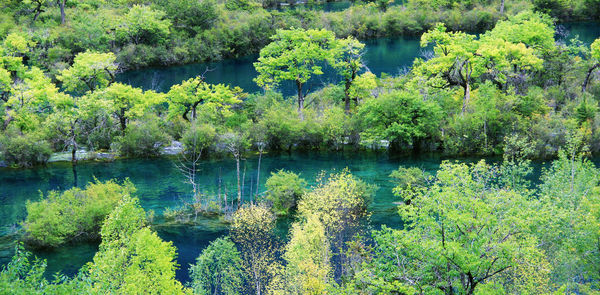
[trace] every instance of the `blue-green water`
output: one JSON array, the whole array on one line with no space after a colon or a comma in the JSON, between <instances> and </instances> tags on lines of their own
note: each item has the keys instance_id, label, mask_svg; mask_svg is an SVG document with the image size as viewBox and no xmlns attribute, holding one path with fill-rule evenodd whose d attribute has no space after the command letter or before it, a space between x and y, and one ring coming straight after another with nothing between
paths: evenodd
<instances>
[{"instance_id":1,"label":"blue-green water","mask_svg":"<svg viewBox=\"0 0 600 295\"><path fill-rule=\"evenodd\" d=\"M201 75L208 69L211 69L205 75L206 81L213 84L221 83L240 87L250 94L260 90L253 80L257 75L253 65L259 55L255 54L235 59L230 59L209 63L201 63L178 66L150 68L122 73L116 77L118 81L148 90L151 89L162 92L168 91L172 85L178 84L182 81ZM363 41L366 45L363 58L367 69L379 76L383 73L396 75L409 69L416 58L421 56L424 49L419 46L419 37L402 36L394 38L386 38ZM568 23L559 25L562 34L557 34L557 39L569 40L576 35L585 43L589 45L600 35L600 23L594 22L585 22L583 23ZM316 89L326 84L339 82L339 77L332 71L327 71L324 75L313 78L308 84L307 88ZM295 93L295 89L293 83L284 83L280 90L286 95L291 95Z\"/></svg>"},{"instance_id":2,"label":"blue-green water","mask_svg":"<svg viewBox=\"0 0 600 295\"><path fill-rule=\"evenodd\" d=\"M11 234L25 217L25 204L27 200L37 200L50 190L67 190L76 182L83 185L96 177L100 180L129 178L138 188L138 195L144 208L160 214L166 208L181 205L181 200L189 197L190 188L186 184L171 160L163 158L145 160L135 159L104 163L90 162L79 164L75 180L70 163L55 163L33 169L14 169L0 168L0 264L5 264L10 259L15 240ZM417 157L405 157L381 153L314 153L302 153L265 155L262 162L260 187L262 188L269 173L283 168L299 173L310 182L322 171L338 170L348 167L356 176L379 187L370 209L372 213L371 222L375 228L385 224L395 228L401 225L394 202L399 200L393 196L388 175L401 164L420 167L431 172L436 170L442 159L439 155L421 155ZM250 93L259 90L252 80L256 75L252 63L257 59L255 55L243 58L212 63L149 69L124 73L119 76L119 81L147 89L166 91L173 85L202 73L207 67L214 69L205 76L209 83L222 83L240 86ZM227 226L214 219L203 219L199 226L165 226L159 224L155 226L161 237L174 243L178 250L180 269L177 273L178 280L188 281L187 269L204 247L217 237L227 233ZM396 74L411 66L414 59L421 54L418 38L405 38L372 40L367 42L367 51L364 58L368 68L377 75L383 73ZM54 250L36 251L36 255L48 259L49 272L61 271L67 274L73 274L85 263L91 260L97 248L97 243L85 243L63 247ZM223 180L232 196L235 190L235 164L231 159L205 160L199 179L203 190L209 194L216 192L219 178ZM564 36L577 34L587 45L600 35L600 26L596 23L564 24L571 33ZM249 197L250 193L256 186L256 157L250 157L241 164L247 170L244 184L245 198ZM335 82L334 75L323 75L312 82L314 86ZM536 167L538 173L542 164L538 163ZM462 159L469 162L475 159Z\"/></svg>"},{"instance_id":3,"label":"blue-green water","mask_svg":"<svg viewBox=\"0 0 600 295\"><path fill-rule=\"evenodd\" d=\"M402 225L394 203L400 200L391 194L393 185L390 181L389 174L400 165L416 166L432 172L437 169L442 159L439 155L422 155L418 157L396 156L387 153L365 152L342 152L338 153L320 152L311 153L273 154L264 155L261 166L260 191L263 191L264 184L270 173L283 168L298 173L311 184L321 171L338 171L347 167L353 174L367 182L379 186L370 209L372 226L378 229L383 223L394 228ZM179 172L171 159L166 158L121 160L109 163L87 162L78 165L77 174L77 183L84 184L96 178L101 180L129 178L137 188L137 194L145 210L153 210L159 215L166 208L181 205L183 200L190 197L191 188L184 183L184 178ZM52 163L47 166L34 169L0 169L0 235L5 237L0 254L0 262L6 263L12 254L13 239L6 236L26 216L25 207L26 200L38 200L41 194L53 190L65 190L71 188L75 182L71 165L67 163ZM158 224L155 227L163 239L172 241L178 250L178 263L182 266L178 273L178 278L184 281L188 280L187 269L206 245L217 237L227 233L226 225L215 218L203 218L198 226L166 226ZM72 275L86 262L91 260L98 246L93 242L62 247L54 250L36 251L36 255L48 259L49 272L61 271ZM203 190L209 194L217 192L219 178L223 178L223 188L227 188L230 196L234 195L236 190L235 163L232 159L215 159L203 161L199 181ZM256 188L256 175L257 157L252 156L242 161L242 171L245 166L244 199L250 198L250 192ZM475 159L462 159L469 162Z\"/></svg>"}]
</instances>

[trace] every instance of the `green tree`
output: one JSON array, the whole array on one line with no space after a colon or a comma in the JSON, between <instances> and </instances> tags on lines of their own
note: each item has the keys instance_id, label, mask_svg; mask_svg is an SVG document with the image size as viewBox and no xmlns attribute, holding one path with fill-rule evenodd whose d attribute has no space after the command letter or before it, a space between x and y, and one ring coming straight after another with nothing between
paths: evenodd
<instances>
[{"instance_id":1,"label":"green tree","mask_svg":"<svg viewBox=\"0 0 600 295\"><path fill-rule=\"evenodd\" d=\"M316 216L310 215L293 224L290 235L290 240L286 246L283 256L287 263L285 270L287 285L288 294L324 294L332 274L330 246L328 237L326 236L325 227Z\"/></svg>"},{"instance_id":2,"label":"green tree","mask_svg":"<svg viewBox=\"0 0 600 295\"><path fill-rule=\"evenodd\" d=\"M304 98L306 94L304 88L305 83L313 76L323 74L322 68L323 64L331 59L332 55L332 49L335 36L333 32L325 30L314 30L292 29L290 30L278 30L276 34L272 37L272 42L260 51L260 56L254 66L259 74L254 80L259 86L270 89L283 81L289 80L294 82L297 88L298 106L298 112L301 118L303 118L302 110L304 109Z\"/></svg>"},{"instance_id":3,"label":"green tree","mask_svg":"<svg viewBox=\"0 0 600 295\"><path fill-rule=\"evenodd\" d=\"M155 106L159 105L165 101L164 95L150 90L145 92L138 88L135 88L129 85L119 83L115 83L99 91L94 93L94 99L107 101L108 105L108 109L112 111L113 115L119 122L122 134L124 134L129 120L141 117Z\"/></svg>"},{"instance_id":4,"label":"green tree","mask_svg":"<svg viewBox=\"0 0 600 295\"><path fill-rule=\"evenodd\" d=\"M209 246L202 251L195 264L190 267L190 276L192 280L192 288L195 294L239 294L243 288L245 279L242 267L242 260L239 252L236 248L234 243L227 237L223 238L219 238L211 242Z\"/></svg>"},{"instance_id":5,"label":"green tree","mask_svg":"<svg viewBox=\"0 0 600 295\"><path fill-rule=\"evenodd\" d=\"M600 68L600 38L598 39L597 39L591 44L590 49L591 47L590 55L592 63L591 67L588 70L586 76L582 85L582 92L585 92L594 71Z\"/></svg>"},{"instance_id":6,"label":"green tree","mask_svg":"<svg viewBox=\"0 0 600 295\"><path fill-rule=\"evenodd\" d=\"M61 71L57 78L62 83L66 90L71 91L83 92L88 91L93 92L98 89L106 87L110 85L114 82L116 73L118 69L118 65L116 62L116 56L112 53L100 53L91 51L87 51L76 55L72 66Z\"/></svg>"},{"instance_id":7,"label":"green tree","mask_svg":"<svg viewBox=\"0 0 600 295\"><path fill-rule=\"evenodd\" d=\"M435 135L441 119L441 110L436 102L429 100L423 100L418 94L405 91L396 91L390 93L384 94L377 98L367 100L359 109L357 115L360 119L363 129L361 133L361 140L367 145L377 144L382 140L388 140L394 148L403 145L408 145L418 148L422 140Z\"/></svg>"},{"instance_id":8,"label":"green tree","mask_svg":"<svg viewBox=\"0 0 600 295\"><path fill-rule=\"evenodd\" d=\"M471 165L444 162L437 173L435 182L422 193L412 199L411 205L401 205L399 212L405 222L405 229L397 230L387 228L374 232L375 252L371 266L367 272L375 277L366 284L376 289L392 292L447 294L474 294L490 285L501 286L510 294L513 287L520 291L537 293L544 288L549 292L548 270L544 252L537 248L538 242L531 230L535 211L530 200L517 192L494 185L494 168L482 162ZM524 275L520 266L532 263L536 266ZM532 279L536 279L535 284L530 284Z\"/></svg>"},{"instance_id":9,"label":"green tree","mask_svg":"<svg viewBox=\"0 0 600 295\"><path fill-rule=\"evenodd\" d=\"M54 191L36 202L26 202L27 216L24 223L25 239L29 242L41 246L55 247L67 242L79 239L93 239L98 237L102 221L117 205L121 199L135 192L132 182L126 181L121 184L114 181L96 182L87 184L86 189L73 188L62 193Z\"/></svg>"},{"instance_id":10,"label":"green tree","mask_svg":"<svg viewBox=\"0 0 600 295\"><path fill-rule=\"evenodd\" d=\"M272 172L270 177L266 180L266 187L268 191L266 198L272 202L274 212L278 215L287 215L291 209L296 207L297 202L304 193L305 192L307 183L304 179L300 178L298 174L284 170L280 170L275 173Z\"/></svg>"},{"instance_id":11,"label":"green tree","mask_svg":"<svg viewBox=\"0 0 600 295\"><path fill-rule=\"evenodd\" d=\"M230 108L234 105L241 103L240 98L242 94L242 90L238 87L234 88L221 84L211 84L204 82L202 77L197 77L184 81L180 84L172 86L167 95L169 106L169 111L171 116L180 115L187 121L194 121L197 117L197 109L199 105L204 104L225 116L230 112Z\"/></svg>"},{"instance_id":12,"label":"green tree","mask_svg":"<svg viewBox=\"0 0 600 295\"><path fill-rule=\"evenodd\" d=\"M232 239L236 244L240 252L243 261L242 266L248 279L249 288L251 292L258 295L265 294L268 286L274 277L273 269L277 264L276 260L278 249L275 240L274 232L275 222L275 217L269 209L260 205L246 205L239 208L233 215L232 223L230 229L230 234Z\"/></svg>"},{"instance_id":13,"label":"green tree","mask_svg":"<svg viewBox=\"0 0 600 295\"><path fill-rule=\"evenodd\" d=\"M348 114L350 110L351 87L356 79L359 72L363 66L362 57L364 53L364 44L352 37L345 38L347 39L336 40L333 50L333 66L343 78L345 99L345 110ZM357 99L355 96L355 104L358 105Z\"/></svg>"},{"instance_id":14,"label":"green tree","mask_svg":"<svg viewBox=\"0 0 600 295\"><path fill-rule=\"evenodd\" d=\"M165 18L166 14L160 10L155 10L148 6L136 4L132 6L125 16L123 18L123 22L117 27L116 32L117 36L122 40L127 42L131 41L135 44L157 44L164 43L170 34L171 21Z\"/></svg>"},{"instance_id":15,"label":"green tree","mask_svg":"<svg viewBox=\"0 0 600 295\"><path fill-rule=\"evenodd\" d=\"M164 242L151 230L146 225L146 214L139 204L138 198L128 197L123 198L117 207L110 213L101 229L102 243L92 262L87 265L87 270L93 293L138 294L142 293L149 294L183 294L185 290L175 278L175 271L177 267L175 262L176 250L171 242Z\"/></svg>"}]
</instances>

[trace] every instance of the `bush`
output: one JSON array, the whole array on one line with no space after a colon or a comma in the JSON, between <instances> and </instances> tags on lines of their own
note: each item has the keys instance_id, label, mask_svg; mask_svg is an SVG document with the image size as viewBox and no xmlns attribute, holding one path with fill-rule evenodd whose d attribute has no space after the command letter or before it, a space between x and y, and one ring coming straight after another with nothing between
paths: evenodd
<instances>
[{"instance_id":1,"label":"bush","mask_svg":"<svg viewBox=\"0 0 600 295\"><path fill-rule=\"evenodd\" d=\"M0 155L7 165L22 167L30 167L35 165L44 164L48 161L52 153L51 147L49 143L36 134L20 134L20 132L13 130L7 130L6 134L0 138Z\"/></svg>"},{"instance_id":2,"label":"bush","mask_svg":"<svg viewBox=\"0 0 600 295\"><path fill-rule=\"evenodd\" d=\"M208 124L194 124L188 129L183 133L182 139L186 152L197 154L200 154L204 151L211 147L215 144L217 135L216 130L212 125Z\"/></svg>"},{"instance_id":3,"label":"bush","mask_svg":"<svg viewBox=\"0 0 600 295\"><path fill-rule=\"evenodd\" d=\"M89 183L85 189L73 188L62 193L54 191L49 193L48 196L37 202L26 202L27 215L24 226L26 232L25 239L32 244L39 246L45 246L54 247L73 240L98 238L100 227L106 216L115 208L122 197L134 193L135 189L132 183L127 180L120 184L114 181Z\"/></svg>"},{"instance_id":4,"label":"bush","mask_svg":"<svg viewBox=\"0 0 600 295\"><path fill-rule=\"evenodd\" d=\"M290 209L295 208L298 200L305 193L307 182L297 174L283 170L281 170L273 174L267 179L266 184L268 191L267 199L274 203L272 208L276 215L287 215Z\"/></svg>"},{"instance_id":5,"label":"bush","mask_svg":"<svg viewBox=\"0 0 600 295\"><path fill-rule=\"evenodd\" d=\"M150 116L142 120L133 122L128 125L125 131L125 135L119 138L116 144L116 149L122 156L141 157L150 157L160 155L162 147L166 144L170 142L170 138L160 127L158 118Z\"/></svg>"}]
</instances>

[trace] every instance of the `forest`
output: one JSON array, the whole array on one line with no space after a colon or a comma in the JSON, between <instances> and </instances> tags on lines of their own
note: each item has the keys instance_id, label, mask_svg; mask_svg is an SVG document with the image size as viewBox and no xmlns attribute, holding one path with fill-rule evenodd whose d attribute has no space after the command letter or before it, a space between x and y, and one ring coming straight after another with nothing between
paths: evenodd
<instances>
[{"instance_id":1,"label":"forest","mask_svg":"<svg viewBox=\"0 0 600 295\"><path fill-rule=\"evenodd\" d=\"M0 205L0 294L600 294L600 1L596 0L387 0L345 2L248 0L7 0L0 4ZM379 72L367 57L372 40L415 40L419 48L411 64L395 73ZM132 71L170 68L197 63L203 70L164 89L138 87L121 77ZM254 57L251 71L238 72L261 90L252 92L228 81L208 82L216 62ZM594 38L581 38L564 28L582 23ZM60 260L73 260L69 269L51 265ZM87 248L84 257L68 251ZM424 158L430 155L436 159L431 166ZM142 166L157 169L144 175Z\"/></svg>"}]
</instances>

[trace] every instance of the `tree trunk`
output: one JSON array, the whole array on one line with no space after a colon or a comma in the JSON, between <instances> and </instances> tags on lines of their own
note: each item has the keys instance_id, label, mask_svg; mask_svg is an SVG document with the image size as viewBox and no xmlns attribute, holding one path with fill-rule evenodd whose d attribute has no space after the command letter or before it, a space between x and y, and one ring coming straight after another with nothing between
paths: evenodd
<instances>
[{"instance_id":1,"label":"tree trunk","mask_svg":"<svg viewBox=\"0 0 600 295\"><path fill-rule=\"evenodd\" d=\"M125 134L126 124L125 109L123 108L121 108L119 118L122 134L123 135Z\"/></svg>"},{"instance_id":2,"label":"tree trunk","mask_svg":"<svg viewBox=\"0 0 600 295\"><path fill-rule=\"evenodd\" d=\"M298 112L301 120L305 119L304 118L303 116L304 102L303 85L300 81L296 80L298 95Z\"/></svg>"},{"instance_id":3,"label":"tree trunk","mask_svg":"<svg viewBox=\"0 0 600 295\"><path fill-rule=\"evenodd\" d=\"M464 86L464 95L463 104L462 108L461 115L465 112L470 99L470 85L467 81Z\"/></svg>"},{"instance_id":4,"label":"tree trunk","mask_svg":"<svg viewBox=\"0 0 600 295\"><path fill-rule=\"evenodd\" d=\"M502 0L501 3L500 10L500 14L503 15L504 13L505 0Z\"/></svg>"},{"instance_id":5,"label":"tree trunk","mask_svg":"<svg viewBox=\"0 0 600 295\"><path fill-rule=\"evenodd\" d=\"M236 165L237 181L238 199L238 209L241 205L241 192L240 173L240 157L238 153L236 156L235 154L236 161Z\"/></svg>"},{"instance_id":6,"label":"tree trunk","mask_svg":"<svg viewBox=\"0 0 600 295\"><path fill-rule=\"evenodd\" d=\"M42 5L39 1L38 4L35 10L35 16L34 14L33 22L37 22L36 21L38 18L40 14L43 10L41 8Z\"/></svg>"},{"instance_id":7,"label":"tree trunk","mask_svg":"<svg viewBox=\"0 0 600 295\"><path fill-rule=\"evenodd\" d=\"M255 194L257 198L259 193L260 179L260 174L261 160L263 151L261 147L259 150L259 156L257 168L257 173L256 188L256 192Z\"/></svg>"},{"instance_id":8,"label":"tree trunk","mask_svg":"<svg viewBox=\"0 0 600 295\"><path fill-rule=\"evenodd\" d=\"M61 24L65 24L65 1L67 0L60 0L60 4L61 18Z\"/></svg>"},{"instance_id":9,"label":"tree trunk","mask_svg":"<svg viewBox=\"0 0 600 295\"><path fill-rule=\"evenodd\" d=\"M350 80L346 80L345 83L345 111L348 115L350 111L350 97L349 90L351 85L351 81Z\"/></svg>"},{"instance_id":10,"label":"tree trunk","mask_svg":"<svg viewBox=\"0 0 600 295\"><path fill-rule=\"evenodd\" d=\"M590 78L591 80L591 76L593 72L593 71L600 67L600 63L596 64L589 69L582 85L582 92L585 92L587 88Z\"/></svg>"}]
</instances>

